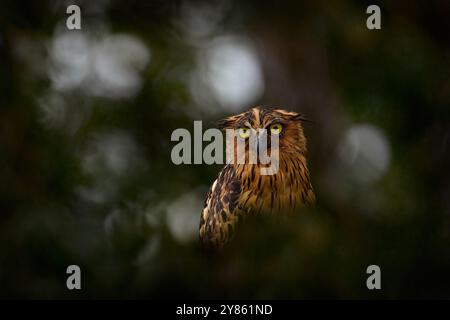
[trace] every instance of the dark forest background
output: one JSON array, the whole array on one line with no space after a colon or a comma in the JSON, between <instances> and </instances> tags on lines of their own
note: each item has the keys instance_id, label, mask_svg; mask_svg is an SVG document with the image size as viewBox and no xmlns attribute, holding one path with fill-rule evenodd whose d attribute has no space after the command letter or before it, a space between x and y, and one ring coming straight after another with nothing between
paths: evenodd
<instances>
[{"instance_id":1,"label":"dark forest background","mask_svg":"<svg viewBox=\"0 0 450 320\"><path fill-rule=\"evenodd\" d=\"M450 298L450 1L442 1L208 1L5 1L0 6L0 298L315 298ZM197 237L198 222L206 193L221 165L174 165L170 158L172 130L179 128L193 129L193 120L202 120L206 129L223 117L259 104L282 107L300 112L315 122L304 124L308 140L310 169L318 204L285 222L261 221L245 226L233 245L221 255L211 257L200 250ZM82 269L82 291L66 290L66 268L73 263ZM381 267L382 290L369 291L366 287L366 268L373 263ZM67 5L78 4L82 12L81 31L66 30ZM379 4L382 14L382 30L366 29L367 5Z\"/></svg>"}]
</instances>

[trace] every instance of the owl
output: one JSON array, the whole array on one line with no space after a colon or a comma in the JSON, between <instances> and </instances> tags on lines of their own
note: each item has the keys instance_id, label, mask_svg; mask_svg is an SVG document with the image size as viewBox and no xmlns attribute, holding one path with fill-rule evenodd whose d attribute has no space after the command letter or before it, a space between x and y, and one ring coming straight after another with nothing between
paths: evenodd
<instances>
[{"instance_id":1,"label":"owl","mask_svg":"<svg viewBox=\"0 0 450 320\"><path fill-rule=\"evenodd\" d=\"M277 147L278 161L278 170L273 174L262 174L261 168L268 165L257 161L252 163L248 161L241 163L237 161L226 164L212 185L207 195L200 219L199 234L201 243L210 248L222 248L231 240L240 221L249 216L264 214L279 215L298 211L302 206L315 203L315 196L311 182L307 165L307 142L303 132L302 121L306 120L300 114L276 108L262 107L254 107L243 113L227 117L219 122L219 129L233 129L236 134L236 139L248 140L251 133L263 129L267 136L277 135L278 141ZM273 145L267 143L267 153L275 151ZM246 160L250 151L247 141L245 150Z\"/></svg>"}]
</instances>

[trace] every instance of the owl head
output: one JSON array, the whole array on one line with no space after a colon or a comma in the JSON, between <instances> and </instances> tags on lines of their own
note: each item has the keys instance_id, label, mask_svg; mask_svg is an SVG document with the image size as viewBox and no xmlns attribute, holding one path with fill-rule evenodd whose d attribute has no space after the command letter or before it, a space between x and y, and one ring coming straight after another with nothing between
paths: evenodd
<instances>
[{"instance_id":1,"label":"owl head","mask_svg":"<svg viewBox=\"0 0 450 320\"><path fill-rule=\"evenodd\" d=\"M251 108L247 111L239 114L230 116L218 122L218 127L222 129L233 129L236 133L236 139L247 140L253 134L257 134L263 128L268 136L276 135L278 138L278 145L281 158L291 156L293 156L306 153L306 139L303 132L302 121L309 121L298 113L292 112L277 108L259 106ZM268 149L270 152L270 139L268 139Z\"/></svg>"}]
</instances>

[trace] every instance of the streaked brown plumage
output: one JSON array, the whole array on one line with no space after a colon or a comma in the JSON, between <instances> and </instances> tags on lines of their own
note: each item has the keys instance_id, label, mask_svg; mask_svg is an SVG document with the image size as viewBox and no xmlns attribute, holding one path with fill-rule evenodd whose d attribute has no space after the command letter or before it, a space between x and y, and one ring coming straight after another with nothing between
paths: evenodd
<instances>
[{"instance_id":1,"label":"streaked brown plumage","mask_svg":"<svg viewBox=\"0 0 450 320\"><path fill-rule=\"evenodd\" d=\"M200 220L200 240L205 246L222 247L230 240L239 221L246 216L264 213L279 214L292 212L306 204L311 204L315 201L315 197L309 175L306 158L306 139L303 132L301 121L305 120L297 113L278 109L263 107L254 107L243 113L226 118L220 122L220 127L224 129L237 129L245 127L254 129L267 128L275 124L283 126L279 138L279 171L273 175L261 175L260 169L263 164L235 163L227 164L222 170L213 184L207 196Z\"/></svg>"}]
</instances>

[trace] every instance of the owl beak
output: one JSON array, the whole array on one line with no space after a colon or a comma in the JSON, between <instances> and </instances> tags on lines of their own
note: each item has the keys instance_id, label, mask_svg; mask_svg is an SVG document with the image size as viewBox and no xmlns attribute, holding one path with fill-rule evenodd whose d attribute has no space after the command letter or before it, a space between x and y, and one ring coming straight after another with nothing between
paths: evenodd
<instances>
[{"instance_id":1,"label":"owl beak","mask_svg":"<svg viewBox=\"0 0 450 320\"><path fill-rule=\"evenodd\" d=\"M267 155L267 151L269 147L270 149L270 139L266 139L268 138L267 129L259 129L258 132L258 141L257 146L258 156L261 157L261 155Z\"/></svg>"}]
</instances>

